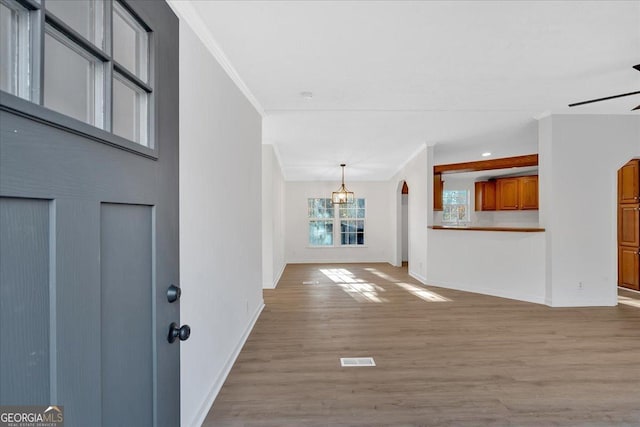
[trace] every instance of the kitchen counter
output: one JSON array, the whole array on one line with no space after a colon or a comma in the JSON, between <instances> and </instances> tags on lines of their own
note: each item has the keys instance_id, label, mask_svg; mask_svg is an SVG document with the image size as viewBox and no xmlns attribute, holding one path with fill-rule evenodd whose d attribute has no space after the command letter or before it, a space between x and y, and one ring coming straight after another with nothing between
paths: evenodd
<instances>
[{"instance_id":1,"label":"kitchen counter","mask_svg":"<svg viewBox=\"0 0 640 427\"><path fill-rule=\"evenodd\" d=\"M450 225L452 226L444 225L435 225L427 227L430 229L439 230L446 230L469 231L480 231L503 232L543 232L546 230L543 228L525 227L506 227L484 226L460 226Z\"/></svg>"}]
</instances>

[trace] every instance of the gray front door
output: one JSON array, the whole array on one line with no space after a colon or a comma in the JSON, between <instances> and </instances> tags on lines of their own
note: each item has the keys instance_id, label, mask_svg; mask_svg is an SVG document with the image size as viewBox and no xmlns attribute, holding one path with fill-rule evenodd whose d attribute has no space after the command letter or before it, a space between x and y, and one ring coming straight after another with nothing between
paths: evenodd
<instances>
[{"instance_id":1,"label":"gray front door","mask_svg":"<svg viewBox=\"0 0 640 427\"><path fill-rule=\"evenodd\" d=\"M169 324L179 321L179 301L169 303L166 292L170 285L179 285L178 201L178 20L164 2L120 1L104 1L106 32L120 24L112 11L112 4L148 25L150 73L138 79L125 63L119 63L111 44L117 44L118 33L98 51L83 40L64 10L44 16L48 1L5 3L19 7L24 6L36 27L43 53L31 63L42 67L40 95L28 100L4 91L0 99L0 405L64 405L65 426L178 426L180 422L179 340L168 343ZM75 65L68 61L66 71L47 69L57 57L48 58L48 49L65 53L65 42L79 52L86 44L85 56L102 67L105 92L105 121L102 130L68 117L63 100L51 101ZM126 87L137 89L146 101L144 146L113 134L141 118L126 111ZM78 92L66 92L72 100Z\"/></svg>"}]
</instances>

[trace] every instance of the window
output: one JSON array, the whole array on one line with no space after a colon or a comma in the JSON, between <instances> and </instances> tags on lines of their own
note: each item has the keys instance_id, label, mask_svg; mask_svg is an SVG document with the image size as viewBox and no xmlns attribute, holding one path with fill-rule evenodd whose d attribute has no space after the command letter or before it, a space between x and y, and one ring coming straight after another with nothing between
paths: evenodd
<instances>
[{"instance_id":1,"label":"window","mask_svg":"<svg viewBox=\"0 0 640 427\"><path fill-rule=\"evenodd\" d=\"M329 198L310 198L308 201L308 210L309 230L308 241L310 246L334 246L334 241L340 242L340 246L360 246L364 245L365 239L365 198L355 199L354 204L338 205L336 209ZM339 227L333 226L339 223ZM339 233L335 237L334 233Z\"/></svg>"},{"instance_id":2,"label":"window","mask_svg":"<svg viewBox=\"0 0 640 427\"><path fill-rule=\"evenodd\" d=\"M353 204L339 205L340 228L341 236L341 245L364 245L364 229L365 207L365 199L360 198L355 200Z\"/></svg>"},{"instance_id":3,"label":"window","mask_svg":"<svg viewBox=\"0 0 640 427\"><path fill-rule=\"evenodd\" d=\"M50 1L0 0L0 90L33 102L49 109L108 132L100 137L135 150L149 153L143 147L154 148L150 128L153 98L151 58L151 30L123 0L60 0ZM35 108L29 114L53 117L61 124L92 134L91 129L51 115L51 113ZM20 104L7 96L2 102ZM130 144L120 138L136 143Z\"/></svg>"},{"instance_id":4,"label":"window","mask_svg":"<svg viewBox=\"0 0 640 427\"><path fill-rule=\"evenodd\" d=\"M309 234L309 244L312 246L333 246L333 231L334 209L330 198L308 199Z\"/></svg>"},{"instance_id":5,"label":"window","mask_svg":"<svg viewBox=\"0 0 640 427\"><path fill-rule=\"evenodd\" d=\"M442 222L451 224L466 223L470 222L469 211L469 190L456 190L454 191L443 191L443 217Z\"/></svg>"}]
</instances>

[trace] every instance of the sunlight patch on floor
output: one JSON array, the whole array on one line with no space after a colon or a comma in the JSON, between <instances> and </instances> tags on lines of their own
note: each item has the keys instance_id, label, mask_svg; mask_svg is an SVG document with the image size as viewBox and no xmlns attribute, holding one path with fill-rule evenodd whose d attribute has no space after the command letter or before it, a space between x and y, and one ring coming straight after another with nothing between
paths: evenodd
<instances>
[{"instance_id":1,"label":"sunlight patch on floor","mask_svg":"<svg viewBox=\"0 0 640 427\"><path fill-rule=\"evenodd\" d=\"M399 282L399 280L382 272L381 272L374 268L367 268L363 269L385 280L387 280L391 282Z\"/></svg>"},{"instance_id":2,"label":"sunlight patch on floor","mask_svg":"<svg viewBox=\"0 0 640 427\"><path fill-rule=\"evenodd\" d=\"M638 308L640 308L640 301L639 299L635 299L623 296L618 296L618 303Z\"/></svg>"},{"instance_id":3,"label":"sunlight patch on floor","mask_svg":"<svg viewBox=\"0 0 640 427\"><path fill-rule=\"evenodd\" d=\"M400 287L417 297L425 301L430 302L447 302L451 300L436 293L428 290L422 287L416 285L405 283L395 283Z\"/></svg>"},{"instance_id":4,"label":"sunlight patch on floor","mask_svg":"<svg viewBox=\"0 0 640 427\"><path fill-rule=\"evenodd\" d=\"M346 293L359 302L367 302L380 303L387 302L389 301L378 294L381 292L385 292L385 289L377 285L355 277L355 275L346 269L320 269L320 271L338 286Z\"/></svg>"}]
</instances>

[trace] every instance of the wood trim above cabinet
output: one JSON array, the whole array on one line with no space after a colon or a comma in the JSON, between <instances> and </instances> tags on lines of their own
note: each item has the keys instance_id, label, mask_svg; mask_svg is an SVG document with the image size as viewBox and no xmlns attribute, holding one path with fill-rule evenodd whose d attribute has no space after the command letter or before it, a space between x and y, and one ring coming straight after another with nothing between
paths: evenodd
<instances>
[{"instance_id":1,"label":"wood trim above cabinet","mask_svg":"<svg viewBox=\"0 0 640 427\"><path fill-rule=\"evenodd\" d=\"M517 167L538 166L538 154L527 155L488 160L476 161L451 164L437 165L433 167L434 174L468 172L512 168Z\"/></svg>"}]
</instances>

